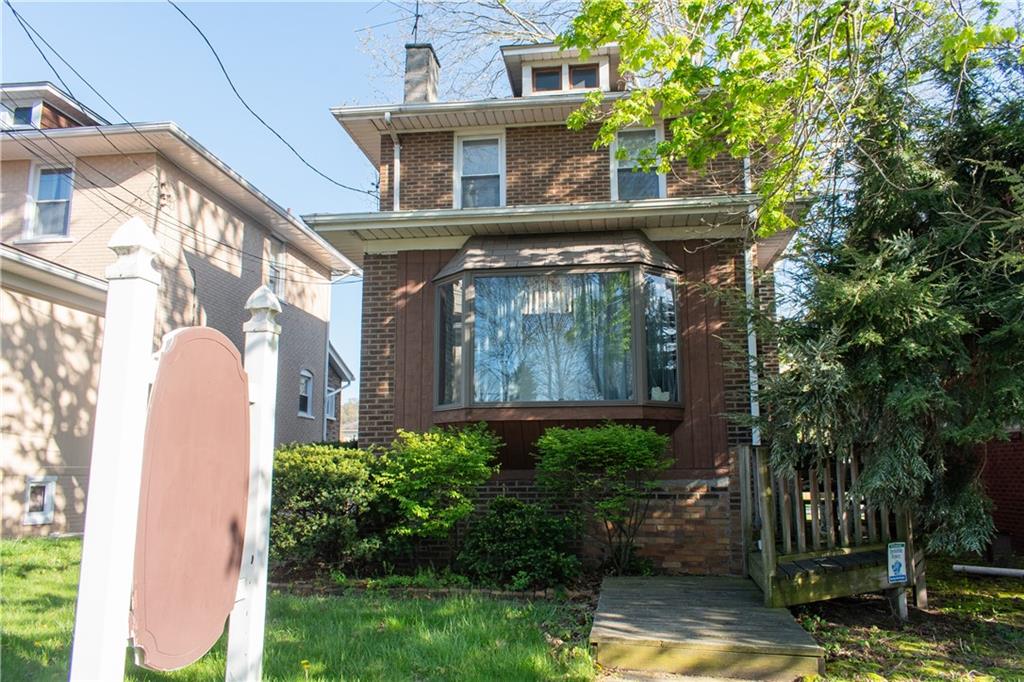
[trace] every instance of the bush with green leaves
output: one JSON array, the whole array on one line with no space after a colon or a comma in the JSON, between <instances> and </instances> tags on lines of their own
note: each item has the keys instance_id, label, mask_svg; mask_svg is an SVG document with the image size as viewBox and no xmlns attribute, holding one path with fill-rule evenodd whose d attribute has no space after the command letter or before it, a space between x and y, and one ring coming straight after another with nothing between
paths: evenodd
<instances>
[{"instance_id":1,"label":"bush with green leaves","mask_svg":"<svg viewBox=\"0 0 1024 682\"><path fill-rule=\"evenodd\" d=\"M648 514L651 490L656 486L658 473L668 467L671 461L666 454L670 439L650 428L608 422L598 427L571 429L557 427L547 429L538 441L537 481L540 486L555 498L579 512L583 521L596 521L603 531L599 537L605 548L607 565L614 574L623 574L632 565L635 537Z\"/></svg>"},{"instance_id":2,"label":"bush with green leaves","mask_svg":"<svg viewBox=\"0 0 1024 682\"><path fill-rule=\"evenodd\" d=\"M473 493L497 471L496 454L502 443L484 423L461 428L451 427L447 428L435 427L422 434L401 430L389 450L381 456L374 479L374 485L378 499L379 524L386 540L395 548L414 540L447 538L456 524L473 512Z\"/></svg>"},{"instance_id":3,"label":"bush with green leaves","mask_svg":"<svg viewBox=\"0 0 1024 682\"><path fill-rule=\"evenodd\" d=\"M526 503L511 497L502 496L494 499L485 514L471 524L463 547L458 558L458 566L471 577L481 582L520 590L565 585L579 575L579 560L569 551L575 534L573 524L538 505Z\"/></svg>"},{"instance_id":4,"label":"bush with green leaves","mask_svg":"<svg viewBox=\"0 0 1024 682\"><path fill-rule=\"evenodd\" d=\"M359 525L360 517L374 501L374 493L370 484L375 455L364 451L321 444L292 444L280 447L275 453L271 523L271 556L277 560L296 562L320 561L326 563L346 563L363 558L369 550L368 542L360 537Z\"/></svg>"}]
</instances>

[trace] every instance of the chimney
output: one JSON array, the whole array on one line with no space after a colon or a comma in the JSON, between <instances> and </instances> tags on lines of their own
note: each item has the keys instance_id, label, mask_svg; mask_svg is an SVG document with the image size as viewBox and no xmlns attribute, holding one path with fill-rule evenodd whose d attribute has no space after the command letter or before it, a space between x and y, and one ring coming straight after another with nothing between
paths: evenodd
<instances>
[{"instance_id":1,"label":"chimney","mask_svg":"<svg viewBox=\"0 0 1024 682\"><path fill-rule=\"evenodd\" d=\"M405 45L406 51L406 64L404 84L404 103L435 102L437 98L438 83L440 66L432 45L428 43L411 43Z\"/></svg>"}]
</instances>

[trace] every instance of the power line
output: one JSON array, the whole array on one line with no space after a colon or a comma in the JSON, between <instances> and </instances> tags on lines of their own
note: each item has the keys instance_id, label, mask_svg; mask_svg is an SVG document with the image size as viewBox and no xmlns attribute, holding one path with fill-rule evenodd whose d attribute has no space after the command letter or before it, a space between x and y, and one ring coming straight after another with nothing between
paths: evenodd
<instances>
[{"instance_id":1,"label":"power line","mask_svg":"<svg viewBox=\"0 0 1024 682\"><path fill-rule=\"evenodd\" d=\"M214 243L238 254L239 258L246 257L262 263L268 259L209 236L195 227L163 212L161 207L127 188L81 157L75 157L72 152L49 136L43 129L33 128L33 132L38 132L55 148L57 156L47 151L17 130L2 131L16 140L23 148L48 162L75 167L71 180L74 187L79 174L88 185L77 184L77 189L94 189L100 192L99 198L118 213L128 214L132 211L139 211L140 207L118 196L102 186L79 168L79 164L84 165L112 184L119 187L144 205L154 210L157 232L176 239L182 235L194 237L208 243ZM302 284L329 285L333 282L282 276L285 281ZM200 256L232 266L237 263L210 253L197 252ZM279 269L299 273L308 276L309 270L278 264ZM81 239L86 238L97 230L99 225ZM163 250L171 258L177 255ZM120 202L123 206L116 205L114 201ZM170 231L161 229L161 224ZM346 283L362 279L356 278Z\"/></svg>"},{"instance_id":2,"label":"power line","mask_svg":"<svg viewBox=\"0 0 1024 682\"><path fill-rule=\"evenodd\" d=\"M337 181L315 166L299 153L295 147L290 143L274 128L261 117L248 103L237 89L217 51L209 39L198 25L172 0L166 0L199 34L208 47L215 58L223 74L235 96L250 113L268 130L275 136L305 165L323 178L340 188L368 195L375 198L379 198L378 194L372 191L353 187Z\"/></svg>"}]
</instances>

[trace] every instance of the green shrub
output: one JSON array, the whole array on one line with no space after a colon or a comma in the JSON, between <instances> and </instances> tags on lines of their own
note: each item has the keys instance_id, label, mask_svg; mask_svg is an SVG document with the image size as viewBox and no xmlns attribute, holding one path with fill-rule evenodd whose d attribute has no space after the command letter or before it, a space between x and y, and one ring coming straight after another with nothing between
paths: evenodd
<instances>
[{"instance_id":1,"label":"green shrub","mask_svg":"<svg viewBox=\"0 0 1024 682\"><path fill-rule=\"evenodd\" d=\"M488 430L486 424L481 423L464 428L433 428L424 433L401 431L389 450L382 455L374 479L375 488L380 502L380 524L387 540L401 544L416 539L446 539L453 527L474 510L472 494L497 471L496 455L502 441Z\"/></svg>"},{"instance_id":2,"label":"green shrub","mask_svg":"<svg viewBox=\"0 0 1024 682\"><path fill-rule=\"evenodd\" d=\"M367 551L366 542L360 538L359 517L374 500L370 481L374 455L363 451L320 444L292 444L280 448L275 452L271 523L271 556L278 560L297 562L318 561L329 563L346 563L363 557Z\"/></svg>"},{"instance_id":3,"label":"green shrub","mask_svg":"<svg viewBox=\"0 0 1024 682\"><path fill-rule=\"evenodd\" d=\"M540 487L581 513L583 519L595 519L603 529L600 539L605 548L608 564L614 573L621 574L627 571L632 562L635 536L647 515L650 497L648 493L656 485L658 472L667 468L671 461L666 455L669 438L651 429L609 422L598 427L576 429L548 428L538 441L537 481Z\"/></svg>"},{"instance_id":4,"label":"green shrub","mask_svg":"<svg viewBox=\"0 0 1024 682\"><path fill-rule=\"evenodd\" d=\"M511 497L498 497L491 502L486 513L470 525L466 541L458 558L459 566L471 576L484 583L503 586L519 590L565 585L579 574L579 560L568 551L574 534L572 523L550 513L538 505L528 504Z\"/></svg>"}]
</instances>

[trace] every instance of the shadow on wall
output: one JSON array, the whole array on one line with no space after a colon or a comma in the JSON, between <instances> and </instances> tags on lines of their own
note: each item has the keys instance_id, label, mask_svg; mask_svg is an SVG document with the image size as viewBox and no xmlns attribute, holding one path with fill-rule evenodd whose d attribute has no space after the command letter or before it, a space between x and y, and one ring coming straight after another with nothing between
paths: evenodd
<instances>
[{"instance_id":1,"label":"shadow on wall","mask_svg":"<svg viewBox=\"0 0 1024 682\"><path fill-rule=\"evenodd\" d=\"M0 295L5 336L2 350L3 388L3 436L4 505L3 530L5 535L44 534L51 532L77 532L82 530L103 325L102 318L5 289ZM48 525L22 526L26 476L56 475L54 523Z\"/></svg>"}]
</instances>

